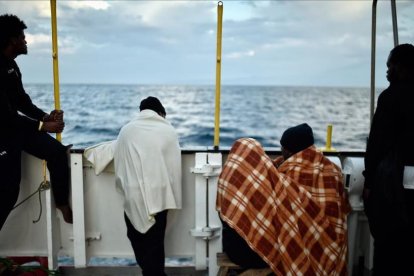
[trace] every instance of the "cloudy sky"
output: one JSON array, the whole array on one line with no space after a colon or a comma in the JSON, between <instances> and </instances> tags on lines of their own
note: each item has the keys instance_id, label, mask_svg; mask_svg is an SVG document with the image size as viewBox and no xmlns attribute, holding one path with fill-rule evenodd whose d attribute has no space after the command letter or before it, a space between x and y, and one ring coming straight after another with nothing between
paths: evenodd
<instances>
[{"instance_id":1,"label":"cloudy sky","mask_svg":"<svg viewBox=\"0 0 414 276\"><path fill-rule=\"evenodd\" d=\"M217 1L74 1L58 0L59 65L61 83L167 84L215 84L215 65L217 18ZM261 85L357 86L368 87L370 82L371 7L372 1L357 0L353 1L232 1L224 0L222 75L222 84ZM29 55L17 57L26 83L51 83L52 77L50 10L49 1L15 1L0 1L0 12L17 14L28 26L26 33L29 49ZM377 86L386 86L385 62L393 43L390 0L378 2L377 37ZM400 43L414 43L414 1L399 1L397 6Z\"/></svg>"}]
</instances>

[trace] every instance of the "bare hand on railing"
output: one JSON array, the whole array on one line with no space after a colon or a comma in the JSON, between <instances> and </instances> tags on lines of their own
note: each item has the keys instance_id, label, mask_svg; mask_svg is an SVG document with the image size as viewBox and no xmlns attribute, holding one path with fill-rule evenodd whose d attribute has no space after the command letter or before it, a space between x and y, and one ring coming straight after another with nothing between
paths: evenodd
<instances>
[{"instance_id":1,"label":"bare hand on railing","mask_svg":"<svg viewBox=\"0 0 414 276\"><path fill-rule=\"evenodd\" d=\"M41 129L43 131L51 133L61 133L63 130L65 125L63 121L44 121L44 122Z\"/></svg>"},{"instance_id":2,"label":"bare hand on railing","mask_svg":"<svg viewBox=\"0 0 414 276\"><path fill-rule=\"evenodd\" d=\"M49 122L53 121L58 122L63 122L63 116L64 112L61 110L52 110L50 114L46 114L43 118L44 123L45 122Z\"/></svg>"}]
</instances>

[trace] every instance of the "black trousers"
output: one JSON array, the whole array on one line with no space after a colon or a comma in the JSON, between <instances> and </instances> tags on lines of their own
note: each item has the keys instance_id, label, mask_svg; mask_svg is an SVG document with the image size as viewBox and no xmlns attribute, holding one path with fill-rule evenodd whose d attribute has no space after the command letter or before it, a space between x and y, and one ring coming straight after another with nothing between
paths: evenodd
<instances>
[{"instance_id":1,"label":"black trousers","mask_svg":"<svg viewBox=\"0 0 414 276\"><path fill-rule=\"evenodd\" d=\"M374 251L373 272L373 276L410 276L414 275L413 261L414 255L414 240L411 236L414 232L409 233L408 231L400 231L402 232L392 234L386 239L374 239Z\"/></svg>"},{"instance_id":2,"label":"black trousers","mask_svg":"<svg viewBox=\"0 0 414 276\"><path fill-rule=\"evenodd\" d=\"M412 263L414 259L414 190L404 190L405 206L408 216L408 220L401 221L395 211L387 207L385 203L375 205L378 210L372 210L368 217L371 229L374 239L374 249L373 272L373 276L410 276L414 275L414 267ZM373 211L379 212L377 215L373 215ZM366 206L369 208L374 206Z\"/></svg>"},{"instance_id":3,"label":"black trousers","mask_svg":"<svg viewBox=\"0 0 414 276\"><path fill-rule=\"evenodd\" d=\"M165 267L165 260L164 241L167 218L167 209L155 215L156 223L145 233L141 233L136 230L125 213L124 216L127 228L127 235L132 245L136 260L141 269L144 276L164 276L166 275L164 271Z\"/></svg>"},{"instance_id":4,"label":"black trousers","mask_svg":"<svg viewBox=\"0 0 414 276\"><path fill-rule=\"evenodd\" d=\"M250 247L246 241L232 228L228 225L225 221L221 220L223 228L222 231L222 240L223 250L227 255L231 261L243 268L249 269L250 268L266 268L270 266L254 251Z\"/></svg>"},{"instance_id":5,"label":"black trousers","mask_svg":"<svg viewBox=\"0 0 414 276\"><path fill-rule=\"evenodd\" d=\"M1 138L0 141L0 231L13 207L16 203L19 194L21 175L21 152L22 150L34 156L47 161L47 166L49 170L54 198L56 205L60 206L69 204L69 170L67 148L58 141L46 133L28 128L21 128L19 134L14 139L8 138ZM40 178L37 182L36 184L40 184Z\"/></svg>"}]
</instances>

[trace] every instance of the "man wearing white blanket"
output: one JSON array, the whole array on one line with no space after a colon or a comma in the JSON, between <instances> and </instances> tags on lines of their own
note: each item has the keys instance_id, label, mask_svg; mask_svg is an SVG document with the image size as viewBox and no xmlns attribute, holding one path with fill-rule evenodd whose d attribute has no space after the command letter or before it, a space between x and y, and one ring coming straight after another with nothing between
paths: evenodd
<instances>
[{"instance_id":1,"label":"man wearing white blanket","mask_svg":"<svg viewBox=\"0 0 414 276\"><path fill-rule=\"evenodd\" d=\"M141 101L139 115L122 127L114 148L114 160L116 185L123 195L124 199L125 220L127 228L127 235L133 248L137 262L141 268L144 276L149 275L153 276L166 275L164 271L165 263L164 240L168 209L180 209L182 204L181 193L181 153L177 135L171 124L165 119L166 113L160 101L154 97L149 97Z\"/></svg>"}]
</instances>

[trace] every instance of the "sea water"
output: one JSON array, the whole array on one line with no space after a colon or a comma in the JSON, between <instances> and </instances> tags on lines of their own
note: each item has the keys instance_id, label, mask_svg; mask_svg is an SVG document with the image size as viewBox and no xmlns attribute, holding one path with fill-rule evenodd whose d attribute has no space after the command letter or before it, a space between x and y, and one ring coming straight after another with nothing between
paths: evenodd
<instances>
[{"instance_id":1,"label":"sea water","mask_svg":"<svg viewBox=\"0 0 414 276\"><path fill-rule=\"evenodd\" d=\"M316 146L325 146L327 125L333 124L332 146L338 150L364 150L369 130L370 95L369 88L317 87L246 86L223 86L221 90L220 127L220 147L230 147L236 139L243 137L253 137L266 147L280 147L280 137L286 128L306 122L313 128ZM116 139L121 127L139 113L139 105L141 100L149 96L158 97L165 107L168 119L177 131L182 149L203 146L214 146L215 86L165 85L110 85L88 84L62 84L60 88L60 101L66 124L62 137L63 144L73 144L75 148L81 149L102 142ZM36 105L48 112L54 108L53 84L26 84L25 89Z\"/></svg>"}]
</instances>

